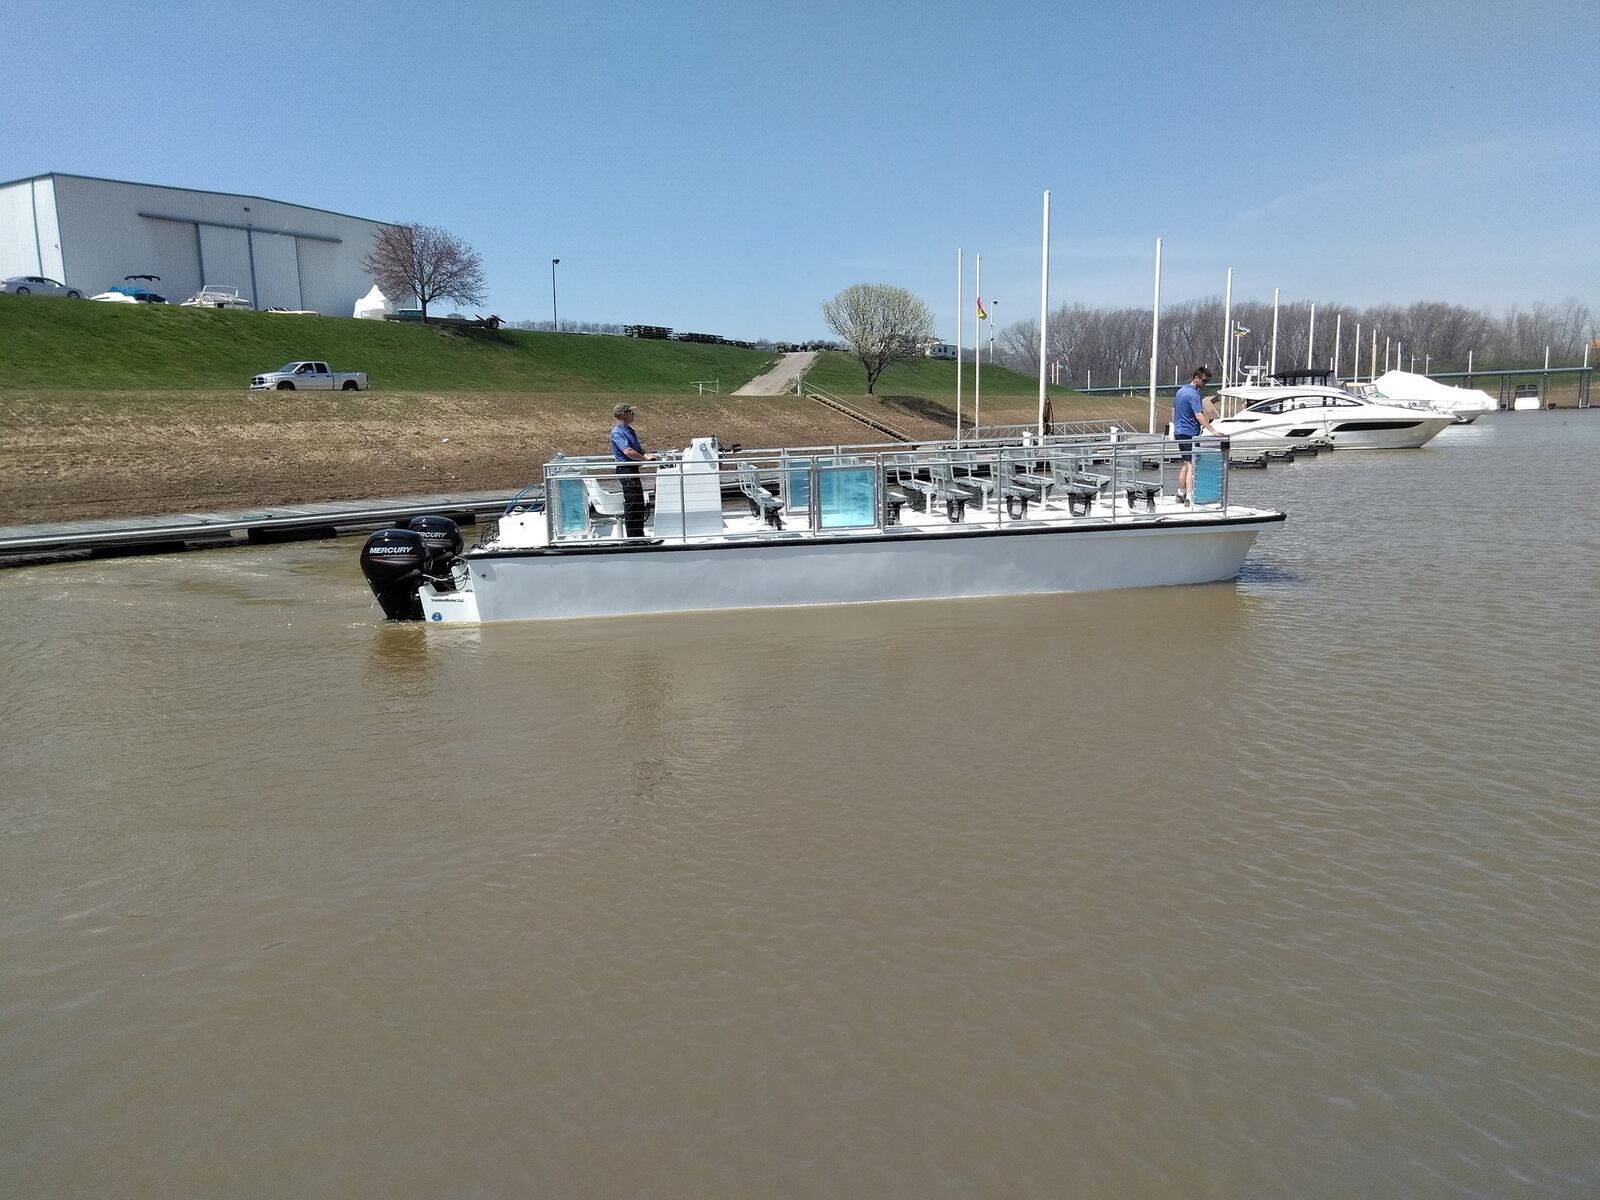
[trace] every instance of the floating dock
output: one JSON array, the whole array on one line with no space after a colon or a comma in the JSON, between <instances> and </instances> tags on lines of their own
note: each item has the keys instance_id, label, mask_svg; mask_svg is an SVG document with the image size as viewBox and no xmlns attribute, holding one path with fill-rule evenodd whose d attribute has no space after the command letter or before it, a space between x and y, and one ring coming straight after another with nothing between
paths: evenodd
<instances>
[{"instance_id":1,"label":"floating dock","mask_svg":"<svg viewBox=\"0 0 1600 1200\"><path fill-rule=\"evenodd\" d=\"M109 518L0 528L0 567L71 558L156 553L239 544L259 544L333 537L341 533L370 530L425 514L444 515L462 524L475 524L480 516L500 514L518 493L499 491L398 497L379 499L264 505L241 510L175 514L157 517Z\"/></svg>"}]
</instances>

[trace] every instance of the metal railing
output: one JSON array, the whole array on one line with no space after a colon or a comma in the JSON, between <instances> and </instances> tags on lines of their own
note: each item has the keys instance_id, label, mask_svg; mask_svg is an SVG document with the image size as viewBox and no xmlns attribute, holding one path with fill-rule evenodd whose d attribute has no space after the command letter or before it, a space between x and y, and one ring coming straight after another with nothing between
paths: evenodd
<instances>
[{"instance_id":1,"label":"metal railing","mask_svg":"<svg viewBox=\"0 0 1600 1200\"><path fill-rule=\"evenodd\" d=\"M624 536L629 482L636 482L654 511L652 541L766 539L840 533L915 533L937 527L979 528L1088 518L1102 522L1157 515L1157 499L1173 494L1184 448L1178 441L1150 435L1119 435L1059 434L1040 440L994 439L901 445L870 444L741 451L706 460L672 453L633 472L609 457L557 458L544 468L545 516L549 545L579 546ZM1228 509L1228 441L1202 438L1189 440L1197 477L1206 479L1205 499L1195 496L1189 508L1201 513ZM728 492L748 502L754 523L727 527L724 508ZM908 505L922 520L903 520Z\"/></svg>"},{"instance_id":2,"label":"metal railing","mask_svg":"<svg viewBox=\"0 0 1600 1200\"><path fill-rule=\"evenodd\" d=\"M871 415L849 404L839 397L810 383L802 376L796 383L796 394L810 398L899 442L913 443L913 438Z\"/></svg>"}]
</instances>

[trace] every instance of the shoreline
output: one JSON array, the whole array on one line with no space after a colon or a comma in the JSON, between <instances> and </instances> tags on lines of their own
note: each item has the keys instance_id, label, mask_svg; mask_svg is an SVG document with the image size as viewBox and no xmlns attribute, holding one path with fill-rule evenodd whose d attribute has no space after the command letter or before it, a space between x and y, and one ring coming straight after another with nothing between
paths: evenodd
<instances>
[{"instance_id":1,"label":"shoreline","mask_svg":"<svg viewBox=\"0 0 1600 1200\"><path fill-rule=\"evenodd\" d=\"M693 436L716 435L724 444L752 446L824 445L878 440L866 427L809 400L791 396L768 397L432 392L394 393L84 392L0 390L0 524L25 525L410 494L516 489L536 480L542 466L555 452L602 453L614 403L624 399L640 407L640 431L650 447L682 446ZM897 429L918 438L948 437L954 425L953 397L846 397ZM1144 419L1144 400L1085 398L1070 404L1056 401L1059 420ZM985 401L985 417L1019 423L1032 417L1031 399L999 395Z\"/></svg>"}]
</instances>

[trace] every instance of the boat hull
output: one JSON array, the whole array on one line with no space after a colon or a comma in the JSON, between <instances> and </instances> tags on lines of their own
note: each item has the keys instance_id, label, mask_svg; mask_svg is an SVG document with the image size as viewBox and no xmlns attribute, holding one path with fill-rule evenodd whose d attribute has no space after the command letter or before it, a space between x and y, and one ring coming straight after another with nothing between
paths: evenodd
<instances>
[{"instance_id":1,"label":"boat hull","mask_svg":"<svg viewBox=\"0 0 1600 1200\"><path fill-rule=\"evenodd\" d=\"M1022 522L1004 529L949 533L909 532L815 539L775 537L764 541L468 554L466 587L442 594L425 585L421 594L425 619L435 622L572 619L643 614L1060 593L1212 582L1235 578L1257 535L1283 521L1282 513L1262 513L1225 519L1177 518L1067 528Z\"/></svg>"},{"instance_id":2,"label":"boat hull","mask_svg":"<svg viewBox=\"0 0 1600 1200\"><path fill-rule=\"evenodd\" d=\"M1269 448L1286 448L1298 444L1319 443L1333 449L1348 450L1380 450L1421 448L1456 420L1451 414L1431 413L1410 419L1389 421L1329 420L1319 416L1281 424L1274 428L1262 428L1258 425L1240 426L1230 421L1219 422L1218 426L1236 444Z\"/></svg>"}]
</instances>

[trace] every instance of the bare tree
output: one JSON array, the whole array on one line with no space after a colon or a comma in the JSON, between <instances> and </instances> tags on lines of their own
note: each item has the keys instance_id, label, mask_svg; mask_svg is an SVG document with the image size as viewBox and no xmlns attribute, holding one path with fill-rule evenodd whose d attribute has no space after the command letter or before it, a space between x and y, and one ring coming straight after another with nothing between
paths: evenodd
<instances>
[{"instance_id":1,"label":"bare tree","mask_svg":"<svg viewBox=\"0 0 1600 1200\"><path fill-rule=\"evenodd\" d=\"M361 263L385 294L396 299L412 294L420 305L422 320L426 322L429 303L439 299L452 299L463 305L479 305L485 302L486 287L481 256L461 239L438 227L404 224L383 227L375 236L372 248Z\"/></svg>"},{"instance_id":2,"label":"bare tree","mask_svg":"<svg viewBox=\"0 0 1600 1200\"><path fill-rule=\"evenodd\" d=\"M1001 331L999 339L1003 360L1009 365L1030 374L1037 373L1039 362L1039 336L1037 319L1029 318L1010 324Z\"/></svg>"},{"instance_id":3,"label":"bare tree","mask_svg":"<svg viewBox=\"0 0 1600 1200\"><path fill-rule=\"evenodd\" d=\"M867 394L873 394L876 382L886 368L896 362L910 360L921 356L925 346L933 337L933 317L927 306L909 291L887 284L857 284L846 289L822 305L822 312L829 326L843 341L847 349L861 361L867 376Z\"/></svg>"}]
</instances>

